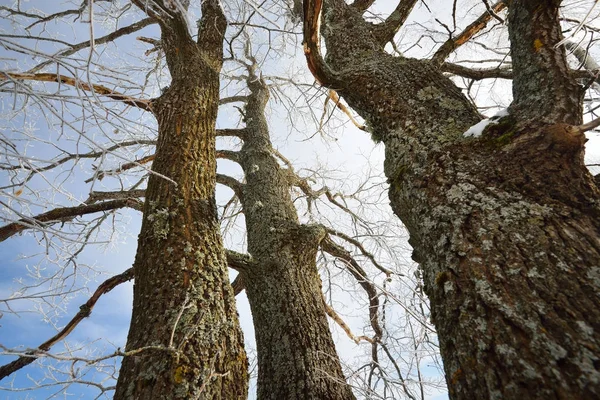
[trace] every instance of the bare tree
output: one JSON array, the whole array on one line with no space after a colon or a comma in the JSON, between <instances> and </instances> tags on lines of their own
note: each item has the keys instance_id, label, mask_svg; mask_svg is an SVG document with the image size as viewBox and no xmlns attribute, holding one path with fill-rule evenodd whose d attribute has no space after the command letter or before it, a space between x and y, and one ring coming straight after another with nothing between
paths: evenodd
<instances>
[{"instance_id":1,"label":"bare tree","mask_svg":"<svg viewBox=\"0 0 600 400\"><path fill-rule=\"evenodd\" d=\"M7 313L18 299L38 302L42 315L55 324L56 332L34 348L2 348L3 354L19 357L0 368L2 378L35 361L46 364L47 377L58 390L74 382L96 388L103 397L173 397L246 398L246 364L232 296L245 290L251 306L258 350L258 397L263 398L427 398L429 390L444 383L426 367L438 363L436 334L427 321L431 313L437 325L451 397L536 396L594 396L598 352L592 329L598 329L595 271L596 189L582 163L582 132L595 124L581 125L578 103L581 84L589 86L584 102L592 114L597 103L590 48L597 28L587 13L593 3L567 5L560 16L570 36L571 70L564 61L554 4L541 4L531 10L515 0L507 20L505 2L457 1L435 9L436 2L399 1L386 15L373 1L326 0L321 18L327 53L325 61L319 57L318 2L305 2L305 35L310 69L332 92L315 87L294 66L294 50L300 51L299 1L226 1L222 11L217 2L148 1L125 2L99 0L78 2L70 9L24 10L21 4L0 7L3 16L19 34L1 33L0 42L9 55L3 62L0 88L6 101L0 141L3 171L1 240L31 231L45 253L18 297L1 299ZM409 230L419 271L403 261L402 228L387 219L381 192L388 189L381 178L350 186L345 171L336 179L315 164L303 169L281 154L270 134L336 137L347 125L369 132L386 146L386 171L393 208ZM136 280L135 311L127 348L82 356L83 347L61 342L87 317L103 294L131 278ZM124 267L96 288L85 280L100 272L80 260L83 250L118 233L128 209L143 212L144 221L135 268ZM498 108L491 87L513 77L519 88L508 116L487 120L489 126L480 138L464 137L482 118L475 106ZM59 326L55 317L65 303L87 286L92 292L75 315ZM84 41L71 44L50 28L67 21L83 21ZM124 40L134 32L146 52L144 57L126 54ZM218 232L220 221L227 241L237 229L246 237L224 252ZM240 113L227 115L227 128L215 129L218 104ZM241 165L242 177L225 168L216 174L216 157ZM233 190L222 204L213 199L216 183ZM289 110L290 132L282 133L274 122ZM545 61L533 68L518 66L517 58ZM231 288L225 274L227 265L239 272ZM52 134L47 136L32 121L44 119ZM85 368L92 368L103 376L86 379ZM276 61L291 60L286 75ZM533 84L553 79L564 87ZM512 49L512 59L506 55L512 42L525 47ZM423 291L433 299L430 313ZM542 20L531 25L528 12ZM199 17L199 30L190 22Z\"/></svg>"},{"instance_id":2,"label":"bare tree","mask_svg":"<svg viewBox=\"0 0 600 400\"><path fill-rule=\"evenodd\" d=\"M258 365L258 399L293 399L314 398L349 399L354 397L343 376L327 321L316 262L317 251L326 234L322 226L300 224L289 191L296 178L292 171L280 167L271 144L264 110L270 95L265 81L257 75L255 60L249 55L247 86L250 91L244 110L245 127L238 132L244 143L240 151L229 155L243 167L246 183L233 186L243 206L248 238L248 250L252 257L252 266L240 270L240 278L245 286L251 307L257 343Z\"/></svg>"},{"instance_id":3,"label":"bare tree","mask_svg":"<svg viewBox=\"0 0 600 400\"><path fill-rule=\"evenodd\" d=\"M162 48L170 73L170 87L159 97L151 101L128 101L125 96L111 94L112 90L99 85L81 84L74 78L63 78L63 74L4 74L12 82L20 79L49 80L74 85L83 90L92 92L92 96L104 95L151 112L158 122L157 147L145 195L144 214L133 271L135 276L133 315L115 398L186 398L204 396L211 398L245 398L247 391L247 363L232 290L227 277L227 265L221 241L214 194L216 185L215 126L219 101L220 72L223 60L223 41L227 23L219 1L203 1L201 5L202 18L199 22L197 41L193 38L187 18L188 2L172 1L139 1L134 3L160 26ZM36 224L94 211L70 210L71 214L66 216L57 212L37 219L25 219ZM76 14L80 14L87 7L92 21L94 2L84 2ZM8 226L6 230L15 234L15 229Z\"/></svg>"},{"instance_id":4,"label":"bare tree","mask_svg":"<svg viewBox=\"0 0 600 400\"><path fill-rule=\"evenodd\" d=\"M595 75L577 75L567 63L560 20L561 1L514 1L492 5L484 0L483 15L460 34L453 35L429 57L417 59L385 51L418 1L402 0L386 19L373 23L361 16L375 2L358 0L349 5L342 0L304 1L305 50L311 71L320 83L336 90L365 121L374 138L386 145L385 172L390 186L389 195L394 211L410 231L413 257L422 267L425 289L432 304L432 318L439 333L442 356L451 398L591 398L600 395L600 342L594 333L600 328L598 267L600 260L598 209L599 190L583 161L585 131L597 124L582 125L582 102L584 90L575 77L588 76L587 85L595 80ZM453 66L445 61L452 51L481 31L489 21L506 21L510 43L511 66L485 70ZM508 110L489 122L485 131L469 128L483 120L481 114L443 71L451 71L469 78L512 77L513 100ZM319 31L323 34L327 50L325 60L320 56ZM508 6L507 20L497 14ZM587 2L592 10L596 2Z\"/></svg>"},{"instance_id":5,"label":"bare tree","mask_svg":"<svg viewBox=\"0 0 600 400\"><path fill-rule=\"evenodd\" d=\"M155 73L161 83L170 83L155 100L142 100L150 85L147 74L142 85L112 69L106 74L88 59L61 49L57 73L48 72L50 64L42 61L28 70L4 71L4 88L10 99L39 101L45 114L57 109L74 114L73 120L59 114L51 124L64 127L60 134L74 133L73 141L85 143L88 151L57 142L58 155L29 157L7 137L5 170L12 181L4 190L14 190L6 222L0 229L0 241L29 230L40 233L50 248L72 227L78 233L72 242L90 246L90 233L117 215L114 211L128 207L143 212L144 219L135 266L107 280L96 289L74 317L52 337L30 350L2 349L18 358L0 368L2 378L39 359L66 363L68 379L53 382L58 388L71 382L95 386L104 397L116 389L116 397L181 396L203 395L212 398L245 398L244 358L229 295L232 291L223 275L224 260L216 228L216 206L212 198L215 182L232 188L246 220L249 255L227 250L227 265L240 272L232 288L237 293L245 288L251 303L258 347L259 398L355 398L386 398L391 393L412 398L424 398L428 383L419 374L424 362L435 358L434 334L428 323L416 280L399 280L400 262L395 269L384 265L372 248L393 248L379 236L393 228L366 220L364 213L352 208L368 208L361 195L382 184L363 183L348 197L333 189L330 179L314 169L309 176L295 170L292 163L271 146L265 109L270 92L294 111L319 92L306 83L299 102L284 97L283 84L298 83L291 78L259 75L257 59L242 46L244 77L230 77L247 85L246 92L217 99L218 87L223 17L215 3L205 2L199 39L192 42L184 10L140 2L138 7L150 17L90 42L68 47L82 50L157 23L162 31L160 40L144 36L138 39L152 46L146 56L156 55L156 64L139 69L144 74ZM93 309L101 295L136 277L134 315L127 347L96 356L82 356L72 351L52 352ZM94 163L89 173L87 198L75 205L46 206L27 203L38 177L46 179L88 159ZM326 316L350 342L366 348L359 364L345 367L345 379ZM104 9L89 10L84 2L80 8L43 16L14 9L5 10L12 16L31 18L39 25L63 18L103 15ZM245 13L224 46L231 62L238 65L236 38L252 25L250 16L284 9L270 5ZM353 289L365 315L355 323L345 321L336 292L342 285ZM217 105L241 103L243 120L237 128L213 129ZM413 330L409 342L390 332L385 315L401 315ZM214 173L215 156L241 164L246 179ZM241 138L241 149L215 149L215 136ZM85 380L80 369L91 366L106 372L106 381ZM402 304L404 298L388 291L392 285L404 286L414 304ZM332 220L342 213L353 228L346 233ZM316 125L332 118L327 109L323 116L307 115ZM161 79L162 55L167 59L170 79ZM114 141L109 133L134 132L127 140ZM153 137L154 122L137 111L154 115L158 122L158 140ZM104 363L124 356L116 388L117 365ZM323 265L326 287L323 294L317 262ZM56 286L47 298L64 295L63 286ZM337 215L318 213L323 206L339 210ZM34 142L40 138L23 128L23 134ZM90 115L78 116L75 108L90 109ZM56 192L67 192L60 183L51 182ZM326 99L349 112L331 95ZM423 354L422 348L429 346L432 357ZM407 365L398 360L403 352ZM74 122L86 122L80 130ZM212 17L218 24L205 24ZM400 305L411 311L397 311ZM86 216L96 219L88 224Z\"/></svg>"},{"instance_id":6,"label":"bare tree","mask_svg":"<svg viewBox=\"0 0 600 400\"><path fill-rule=\"evenodd\" d=\"M219 102L219 87L226 19L218 0L201 2L202 19L198 22L198 37L195 41L190 34L187 18L187 2L133 1L160 24L161 41L171 77L170 85L159 98L152 101L151 109L158 122L158 141L152 169L170 180L153 175L149 177L141 231L134 269L135 278L133 315L127 343L128 351L149 348L148 352L124 357L114 398L141 398L244 398L247 393L247 363L232 290L229 284L219 229L214 193L216 184L215 127Z\"/></svg>"}]
</instances>

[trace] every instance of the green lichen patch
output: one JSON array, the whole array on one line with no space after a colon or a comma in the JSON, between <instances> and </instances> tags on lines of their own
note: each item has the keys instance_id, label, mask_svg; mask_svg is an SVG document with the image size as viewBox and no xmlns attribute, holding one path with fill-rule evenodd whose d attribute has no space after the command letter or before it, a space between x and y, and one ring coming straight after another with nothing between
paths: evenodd
<instances>
[{"instance_id":1,"label":"green lichen patch","mask_svg":"<svg viewBox=\"0 0 600 400\"><path fill-rule=\"evenodd\" d=\"M501 118L494 123L487 126L483 132L482 136L488 140L488 142L496 147L503 147L512 142L512 141L517 135L516 119L509 115Z\"/></svg>"},{"instance_id":2,"label":"green lichen patch","mask_svg":"<svg viewBox=\"0 0 600 400\"><path fill-rule=\"evenodd\" d=\"M153 209L147 217L147 221L151 223L152 228L151 230L154 237L158 239L166 239L170 231L170 218L176 215L176 211L170 211L166 208L155 209L151 204L151 206Z\"/></svg>"}]
</instances>

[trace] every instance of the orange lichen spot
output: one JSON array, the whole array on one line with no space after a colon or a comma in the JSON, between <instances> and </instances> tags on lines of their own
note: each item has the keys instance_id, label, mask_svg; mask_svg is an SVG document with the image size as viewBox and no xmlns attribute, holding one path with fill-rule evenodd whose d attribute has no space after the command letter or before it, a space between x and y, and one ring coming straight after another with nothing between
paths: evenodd
<instances>
[{"instance_id":1,"label":"orange lichen spot","mask_svg":"<svg viewBox=\"0 0 600 400\"><path fill-rule=\"evenodd\" d=\"M534 42L534 48L536 52L540 52L538 51L544 46L543 42L539 39L535 39Z\"/></svg>"},{"instance_id":2,"label":"orange lichen spot","mask_svg":"<svg viewBox=\"0 0 600 400\"><path fill-rule=\"evenodd\" d=\"M452 385L456 385L456 384L461 377L462 375L462 369L460 368L458 368L454 373L451 378L451 383Z\"/></svg>"},{"instance_id":3,"label":"orange lichen spot","mask_svg":"<svg viewBox=\"0 0 600 400\"><path fill-rule=\"evenodd\" d=\"M22 188L18 190L13 194L18 197L19 196L23 193L23 189Z\"/></svg>"}]
</instances>

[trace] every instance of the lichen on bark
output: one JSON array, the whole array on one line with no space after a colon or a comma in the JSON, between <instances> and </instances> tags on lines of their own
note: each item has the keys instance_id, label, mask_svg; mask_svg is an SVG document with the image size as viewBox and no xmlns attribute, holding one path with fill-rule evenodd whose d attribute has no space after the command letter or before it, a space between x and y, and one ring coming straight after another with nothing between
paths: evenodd
<instances>
[{"instance_id":1,"label":"lichen on bark","mask_svg":"<svg viewBox=\"0 0 600 400\"><path fill-rule=\"evenodd\" d=\"M409 230L414 259L420 264L432 309L431 314L437 329L451 399L494 398L591 398L600 396L600 341L588 333L600 329L600 285L588 276L600 262L600 192L583 163L584 139L567 126L581 121L580 91L568 71L563 48L552 47L559 40L558 1L515 1L510 2L509 28L515 78L514 101L506 124L476 140L463 137L463 133L482 118L460 91L432 62L389 55L373 33L376 27L362 18L361 13L341 0L323 0L322 25L327 51L325 64L309 60L309 65L323 67L317 74L319 80L331 86L368 122L374 137L385 144L385 171L390 185L389 194L392 208ZM535 38L543 40L543 46L534 46Z\"/></svg>"},{"instance_id":2,"label":"lichen on bark","mask_svg":"<svg viewBox=\"0 0 600 400\"><path fill-rule=\"evenodd\" d=\"M249 68L249 77L246 81L250 92L246 101L243 145L239 153L239 160L246 177L241 196L247 230L248 250L254 261L253 266L241 272L252 311L258 355L258 371L257 394L259 400L300 399L326 399L353 400L354 396L344 377L328 324L316 260L318 248L326 233L322 226L301 224L290 195L292 184L289 173L280 167L271 144L265 110L270 90L253 68Z\"/></svg>"},{"instance_id":3,"label":"lichen on bark","mask_svg":"<svg viewBox=\"0 0 600 400\"><path fill-rule=\"evenodd\" d=\"M133 314L127 344L115 395L115 399L246 399L248 385L247 362L232 289L229 283L223 246L221 241L214 197L216 181L215 126L219 101L219 74L222 63L222 50L226 21L217 0L207 0L202 3L203 20L210 19L199 32L198 43L194 42L181 15L165 20L159 19L167 61L172 78L171 86L159 97L152 102L152 111L158 122L158 139L156 154L148 184L142 224L134 267L135 278ZM143 2L135 3L145 10Z\"/></svg>"}]
</instances>

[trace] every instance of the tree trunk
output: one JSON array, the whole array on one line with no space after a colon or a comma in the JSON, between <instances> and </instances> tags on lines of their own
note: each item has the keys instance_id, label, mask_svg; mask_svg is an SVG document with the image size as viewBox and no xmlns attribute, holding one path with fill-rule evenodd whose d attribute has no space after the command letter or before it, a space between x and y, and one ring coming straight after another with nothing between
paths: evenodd
<instances>
[{"instance_id":1,"label":"tree trunk","mask_svg":"<svg viewBox=\"0 0 600 400\"><path fill-rule=\"evenodd\" d=\"M134 267L135 277L133 314L127 345L128 355L124 358L114 399L245 399L247 395L247 363L232 290L228 280L227 269L217 218L214 194L216 182L215 127L219 98L219 74L222 62L222 43L226 22L217 1L205 1L203 5L203 24L199 36L199 44L195 43L177 18L161 22L162 38L172 78L171 85L162 96L152 103L152 109L158 121L159 133L155 159L146 192L143 220Z\"/></svg>"},{"instance_id":2,"label":"tree trunk","mask_svg":"<svg viewBox=\"0 0 600 400\"><path fill-rule=\"evenodd\" d=\"M252 311L258 354L258 400L329 399L354 399L354 395L345 381L328 324L316 261L316 253L326 232L321 227L300 224L290 194L292 181L278 164L271 145L264 109L268 99L268 89L263 81L251 73L247 83L251 91L245 110L246 127L244 131L244 144L240 152L239 160L247 178L241 198L244 210L248 235L248 248L255 262L253 267L242 273Z\"/></svg>"},{"instance_id":3,"label":"tree trunk","mask_svg":"<svg viewBox=\"0 0 600 400\"><path fill-rule=\"evenodd\" d=\"M583 163L584 136L570 125L580 121L579 91L568 74L563 49L553 49L558 37L556 13L545 8L550 2L512 1L510 18L515 76L522 67L524 75L515 81L515 101L510 114L477 139L465 138L463 133L481 118L458 88L430 62L387 55L360 13L340 0L326 0L323 12L324 34L327 46L326 80L366 121L375 139L386 144L385 170L390 186L389 194L393 210L409 229L414 259L420 263L432 309L432 317L437 329L451 399L583 399L600 397L600 243L600 193ZM566 80L550 91L542 87L558 76ZM516 20L530 24L528 36L519 33ZM543 42L543 52L532 38L538 35ZM538 19L543 27L535 32L531 28ZM535 66L516 57L535 59ZM519 40L529 40L528 51ZM552 99L543 98L551 91ZM545 65L553 65L547 73Z\"/></svg>"}]
</instances>

